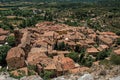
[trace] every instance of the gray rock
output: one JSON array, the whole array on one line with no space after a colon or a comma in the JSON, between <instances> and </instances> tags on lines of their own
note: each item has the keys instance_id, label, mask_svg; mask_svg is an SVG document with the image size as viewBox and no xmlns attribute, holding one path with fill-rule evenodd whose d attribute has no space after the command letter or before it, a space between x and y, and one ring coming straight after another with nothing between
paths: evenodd
<instances>
[{"instance_id":1,"label":"gray rock","mask_svg":"<svg viewBox=\"0 0 120 80\"><path fill-rule=\"evenodd\" d=\"M108 79L110 80L120 80L120 76L112 78Z\"/></svg>"},{"instance_id":2,"label":"gray rock","mask_svg":"<svg viewBox=\"0 0 120 80\"><path fill-rule=\"evenodd\" d=\"M2 66L0 66L0 69L2 69Z\"/></svg>"},{"instance_id":3,"label":"gray rock","mask_svg":"<svg viewBox=\"0 0 120 80\"><path fill-rule=\"evenodd\" d=\"M0 80L18 80L16 79L12 78L6 75L0 75Z\"/></svg>"},{"instance_id":4,"label":"gray rock","mask_svg":"<svg viewBox=\"0 0 120 80\"><path fill-rule=\"evenodd\" d=\"M34 75L30 76L26 76L21 78L20 80L44 80L38 75Z\"/></svg>"},{"instance_id":5,"label":"gray rock","mask_svg":"<svg viewBox=\"0 0 120 80\"><path fill-rule=\"evenodd\" d=\"M60 76L56 78L50 79L53 80L78 80L78 76L76 75L71 75L73 74L70 75Z\"/></svg>"},{"instance_id":6,"label":"gray rock","mask_svg":"<svg viewBox=\"0 0 120 80\"><path fill-rule=\"evenodd\" d=\"M83 76L78 79L79 80L94 80L93 76L90 74L84 74Z\"/></svg>"}]
</instances>

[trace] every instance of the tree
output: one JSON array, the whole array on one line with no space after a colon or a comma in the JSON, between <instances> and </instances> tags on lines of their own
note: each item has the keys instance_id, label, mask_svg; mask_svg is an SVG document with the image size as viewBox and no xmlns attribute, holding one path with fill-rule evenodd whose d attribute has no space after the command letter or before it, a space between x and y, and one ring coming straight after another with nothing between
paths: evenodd
<instances>
[{"instance_id":1,"label":"tree","mask_svg":"<svg viewBox=\"0 0 120 80\"><path fill-rule=\"evenodd\" d=\"M116 44L120 45L120 38L118 38Z\"/></svg>"},{"instance_id":2,"label":"tree","mask_svg":"<svg viewBox=\"0 0 120 80\"><path fill-rule=\"evenodd\" d=\"M95 59L100 60L102 60L106 58L107 56L108 58L108 54L109 56L111 52L110 48L109 50L104 50L98 53L97 58Z\"/></svg>"},{"instance_id":3,"label":"tree","mask_svg":"<svg viewBox=\"0 0 120 80\"><path fill-rule=\"evenodd\" d=\"M88 67L91 67L94 60L93 59L91 56L87 56L87 58L85 58L85 63L82 64Z\"/></svg>"},{"instance_id":4,"label":"tree","mask_svg":"<svg viewBox=\"0 0 120 80\"><path fill-rule=\"evenodd\" d=\"M6 59L5 61L7 54L7 53L11 47L7 45L2 45L4 46L0 46L0 64L3 66L7 65L6 64Z\"/></svg>"},{"instance_id":5,"label":"tree","mask_svg":"<svg viewBox=\"0 0 120 80\"><path fill-rule=\"evenodd\" d=\"M65 50L65 43L63 42L59 43L58 44L58 50Z\"/></svg>"},{"instance_id":6,"label":"tree","mask_svg":"<svg viewBox=\"0 0 120 80\"><path fill-rule=\"evenodd\" d=\"M80 52L80 47L81 46L77 45L75 47L75 52Z\"/></svg>"},{"instance_id":7,"label":"tree","mask_svg":"<svg viewBox=\"0 0 120 80\"><path fill-rule=\"evenodd\" d=\"M74 52L72 52L66 56L69 57L75 61L76 62L78 62L79 58L78 53Z\"/></svg>"},{"instance_id":8,"label":"tree","mask_svg":"<svg viewBox=\"0 0 120 80\"><path fill-rule=\"evenodd\" d=\"M54 45L54 50L58 50L58 42L56 41Z\"/></svg>"},{"instance_id":9,"label":"tree","mask_svg":"<svg viewBox=\"0 0 120 80\"><path fill-rule=\"evenodd\" d=\"M51 77L55 75L55 72L53 71L45 71L42 73L40 73L40 76L45 80L50 80Z\"/></svg>"},{"instance_id":10,"label":"tree","mask_svg":"<svg viewBox=\"0 0 120 80\"><path fill-rule=\"evenodd\" d=\"M18 25L22 28L33 26L35 26L36 22L37 24L37 19L36 21L35 17L32 17L24 19L20 25Z\"/></svg>"},{"instance_id":11,"label":"tree","mask_svg":"<svg viewBox=\"0 0 120 80\"><path fill-rule=\"evenodd\" d=\"M44 20L48 21L52 21L53 20L53 16L51 12L46 12L44 18Z\"/></svg>"},{"instance_id":12,"label":"tree","mask_svg":"<svg viewBox=\"0 0 120 80\"><path fill-rule=\"evenodd\" d=\"M7 41L9 46L10 46L14 47L15 45L15 37L13 36L8 36Z\"/></svg>"}]
</instances>

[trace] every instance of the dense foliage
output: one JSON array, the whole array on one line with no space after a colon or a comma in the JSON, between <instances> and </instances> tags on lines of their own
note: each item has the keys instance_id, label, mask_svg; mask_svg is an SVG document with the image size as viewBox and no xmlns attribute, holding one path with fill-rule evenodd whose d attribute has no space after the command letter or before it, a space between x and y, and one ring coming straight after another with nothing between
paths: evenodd
<instances>
[{"instance_id":1,"label":"dense foliage","mask_svg":"<svg viewBox=\"0 0 120 80\"><path fill-rule=\"evenodd\" d=\"M38 22L45 21L54 21L58 23L63 23L67 24L71 26L87 26L96 30L105 31L112 31L120 35L119 25L120 25L119 19L120 15L120 8L119 10L120 4L119 6L120 2L119 0L82 0L25 0L25 2L29 1L29 3L22 2L24 1L24 0L5 0L1 0L1 2L7 2L16 1L18 2L6 3L4 5L0 5L0 26L1 28L13 30L16 27L23 28L33 26ZM93 2L91 3L81 3L83 2ZM59 2L60 1L62 2ZM42 2L44 3L41 3Z\"/></svg>"},{"instance_id":2,"label":"dense foliage","mask_svg":"<svg viewBox=\"0 0 120 80\"><path fill-rule=\"evenodd\" d=\"M13 36L8 36L7 39L8 45L12 47L16 46L15 45L15 37Z\"/></svg>"},{"instance_id":3,"label":"dense foliage","mask_svg":"<svg viewBox=\"0 0 120 80\"><path fill-rule=\"evenodd\" d=\"M7 54L8 51L11 47L7 45L2 45L4 46L0 46L0 65L5 66L6 64L6 59L5 61Z\"/></svg>"},{"instance_id":4,"label":"dense foliage","mask_svg":"<svg viewBox=\"0 0 120 80\"><path fill-rule=\"evenodd\" d=\"M116 55L117 54L112 54L110 60L111 58L111 61L113 64L120 65L120 56Z\"/></svg>"}]
</instances>

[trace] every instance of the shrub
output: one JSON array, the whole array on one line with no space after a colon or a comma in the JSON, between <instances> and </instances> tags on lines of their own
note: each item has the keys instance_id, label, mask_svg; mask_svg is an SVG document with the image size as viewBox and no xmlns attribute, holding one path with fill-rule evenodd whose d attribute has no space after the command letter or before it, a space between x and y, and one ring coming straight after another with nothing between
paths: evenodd
<instances>
[{"instance_id":1,"label":"shrub","mask_svg":"<svg viewBox=\"0 0 120 80\"><path fill-rule=\"evenodd\" d=\"M14 75L13 73L9 73L10 75L10 77L12 77L16 79L19 79L25 76L26 76L25 72L21 70L17 70L18 76Z\"/></svg>"},{"instance_id":2,"label":"shrub","mask_svg":"<svg viewBox=\"0 0 120 80\"><path fill-rule=\"evenodd\" d=\"M69 57L72 59L76 62L80 59L79 58L78 53L74 52L72 52L66 56Z\"/></svg>"},{"instance_id":3,"label":"shrub","mask_svg":"<svg viewBox=\"0 0 120 80\"><path fill-rule=\"evenodd\" d=\"M15 37L13 36L8 36L7 40L8 44L9 45L13 47L14 45L15 47Z\"/></svg>"},{"instance_id":4,"label":"shrub","mask_svg":"<svg viewBox=\"0 0 120 80\"><path fill-rule=\"evenodd\" d=\"M62 42L57 45L58 47L57 46L58 50L65 50L65 44L66 43Z\"/></svg>"},{"instance_id":5,"label":"shrub","mask_svg":"<svg viewBox=\"0 0 120 80\"><path fill-rule=\"evenodd\" d=\"M112 54L110 60L113 64L120 65L120 56L116 55L117 54Z\"/></svg>"},{"instance_id":6,"label":"shrub","mask_svg":"<svg viewBox=\"0 0 120 80\"><path fill-rule=\"evenodd\" d=\"M116 44L120 45L120 38L118 38Z\"/></svg>"},{"instance_id":7,"label":"shrub","mask_svg":"<svg viewBox=\"0 0 120 80\"><path fill-rule=\"evenodd\" d=\"M0 64L3 66L7 65L6 64L6 59L5 61L7 54L8 51L11 47L7 45L2 45L4 46L0 46Z\"/></svg>"},{"instance_id":8,"label":"shrub","mask_svg":"<svg viewBox=\"0 0 120 80\"><path fill-rule=\"evenodd\" d=\"M28 70L28 74L29 76L37 74L35 72L37 68L35 68L37 67L33 65L29 65L27 66Z\"/></svg>"},{"instance_id":9,"label":"shrub","mask_svg":"<svg viewBox=\"0 0 120 80\"><path fill-rule=\"evenodd\" d=\"M107 50L104 50L98 53L98 54L96 59L98 60L102 60L109 56L111 52L111 49Z\"/></svg>"},{"instance_id":10,"label":"shrub","mask_svg":"<svg viewBox=\"0 0 120 80\"><path fill-rule=\"evenodd\" d=\"M53 71L45 71L42 73L40 73L40 76L45 80L50 80L50 79L54 74L55 76L55 72Z\"/></svg>"},{"instance_id":11,"label":"shrub","mask_svg":"<svg viewBox=\"0 0 120 80\"><path fill-rule=\"evenodd\" d=\"M91 67L93 63L94 59L90 56L85 57L87 58L83 58L81 64L87 66L87 67Z\"/></svg>"}]
</instances>

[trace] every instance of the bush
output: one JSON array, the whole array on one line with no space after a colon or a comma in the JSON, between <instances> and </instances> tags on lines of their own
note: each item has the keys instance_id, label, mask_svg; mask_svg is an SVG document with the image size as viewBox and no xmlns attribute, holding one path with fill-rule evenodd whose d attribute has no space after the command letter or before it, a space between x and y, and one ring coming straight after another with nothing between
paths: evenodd
<instances>
[{"instance_id":1,"label":"bush","mask_svg":"<svg viewBox=\"0 0 120 80\"><path fill-rule=\"evenodd\" d=\"M18 76L14 75L13 73L9 73L10 75L10 77L12 77L16 79L19 79L25 76L26 76L25 71L19 70L17 70Z\"/></svg>"},{"instance_id":2,"label":"bush","mask_svg":"<svg viewBox=\"0 0 120 80\"><path fill-rule=\"evenodd\" d=\"M50 80L51 77L55 75L55 72L53 71L45 71L39 75L45 80Z\"/></svg>"},{"instance_id":3,"label":"bush","mask_svg":"<svg viewBox=\"0 0 120 80\"><path fill-rule=\"evenodd\" d=\"M65 44L66 43L62 42L58 44L57 47L58 49L56 50L65 50Z\"/></svg>"},{"instance_id":4,"label":"bush","mask_svg":"<svg viewBox=\"0 0 120 80\"><path fill-rule=\"evenodd\" d=\"M76 62L80 59L79 58L78 53L74 52L72 52L66 56L69 57L72 59Z\"/></svg>"},{"instance_id":5,"label":"bush","mask_svg":"<svg viewBox=\"0 0 120 80\"><path fill-rule=\"evenodd\" d=\"M85 57L87 58L82 58L81 63L83 65L88 66L86 67L91 67L93 63L94 59L90 56Z\"/></svg>"},{"instance_id":6,"label":"bush","mask_svg":"<svg viewBox=\"0 0 120 80\"><path fill-rule=\"evenodd\" d=\"M38 68L34 65L29 65L27 66L28 70L28 76L35 75L36 73L35 72L37 69Z\"/></svg>"},{"instance_id":7,"label":"bush","mask_svg":"<svg viewBox=\"0 0 120 80\"><path fill-rule=\"evenodd\" d=\"M112 54L110 60L113 64L120 65L120 56L116 55L117 54Z\"/></svg>"},{"instance_id":8,"label":"bush","mask_svg":"<svg viewBox=\"0 0 120 80\"><path fill-rule=\"evenodd\" d=\"M99 52L96 58L98 60L102 60L109 56L111 52L111 49L107 50L106 50Z\"/></svg>"},{"instance_id":9,"label":"bush","mask_svg":"<svg viewBox=\"0 0 120 80\"><path fill-rule=\"evenodd\" d=\"M13 36L8 36L7 40L8 44L9 45L13 47L14 45L15 47L15 37Z\"/></svg>"},{"instance_id":10,"label":"bush","mask_svg":"<svg viewBox=\"0 0 120 80\"><path fill-rule=\"evenodd\" d=\"M6 59L5 61L7 54L7 53L11 47L7 45L2 45L4 46L0 46L0 65L5 66L6 64Z\"/></svg>"},{"instance_id":11,"label":"bush","mask_svg":"<svg viewBox=\"0 0 120 80\"><path fill-rule=\"evenodd\" d=\"M116 44L120 45L120 38L118 38Z\"/></svg>"}]
</instances>

